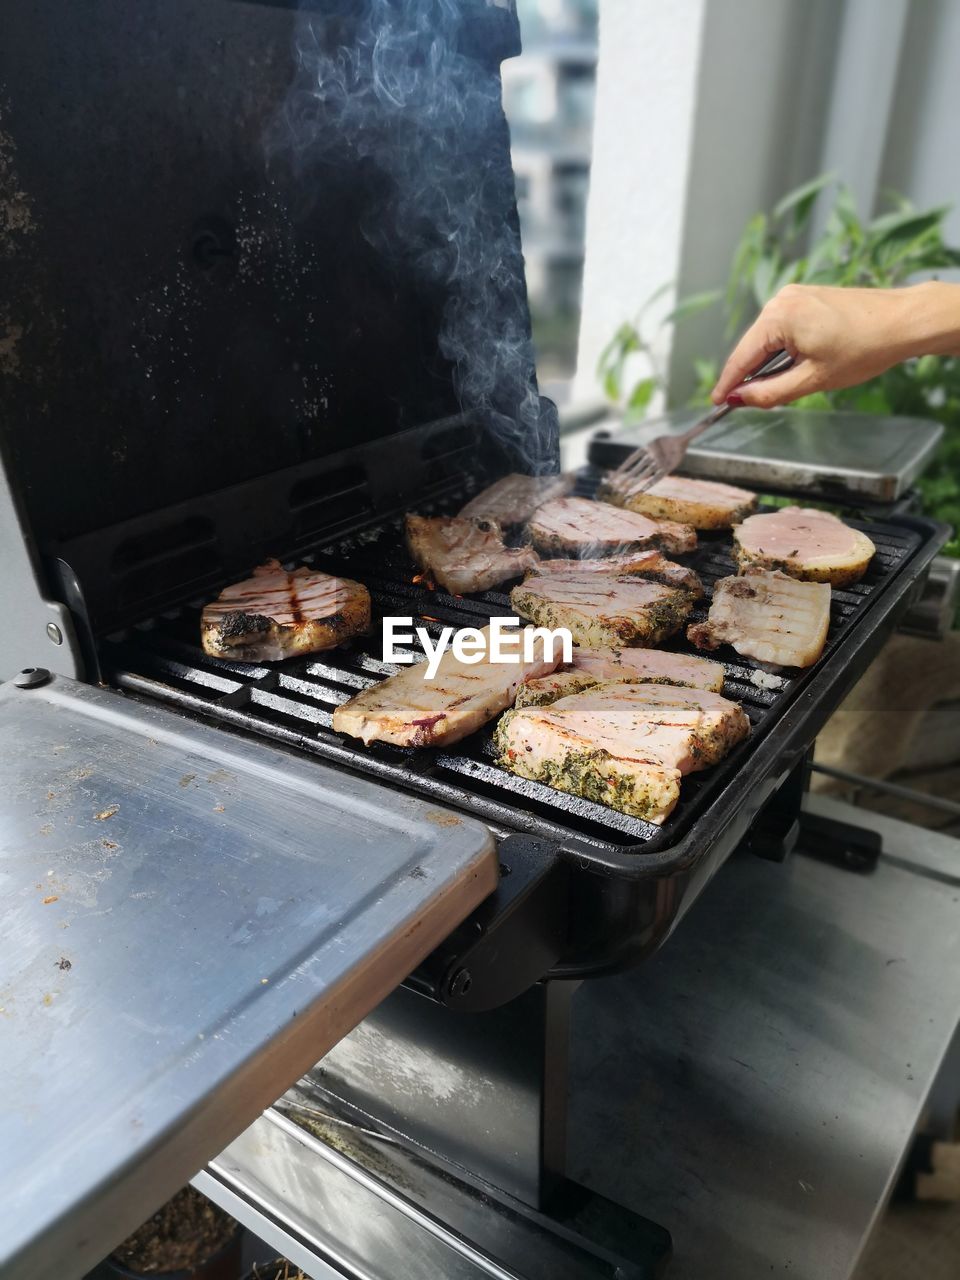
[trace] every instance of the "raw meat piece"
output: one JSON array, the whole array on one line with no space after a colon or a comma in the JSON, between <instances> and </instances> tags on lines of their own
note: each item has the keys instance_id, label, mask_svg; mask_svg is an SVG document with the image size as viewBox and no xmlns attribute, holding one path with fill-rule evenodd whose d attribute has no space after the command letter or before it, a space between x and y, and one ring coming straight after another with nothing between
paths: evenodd
<instances>
[{"instance_id":1,"label":"raw meat piece","mask_svg":"<svg viewBox=\"0 0 960 1280\"><path fill-rule=\"evenodd\" d=\"M749 569L744 576L723 578L716 583L707 622L688 627L687 638L700 648L713 649L728 642L742 655L776 666L808 667L818 660L823 650L829 626L831 589L829 584L799 581L778 571Z\"/></svg>"}]
</instances>

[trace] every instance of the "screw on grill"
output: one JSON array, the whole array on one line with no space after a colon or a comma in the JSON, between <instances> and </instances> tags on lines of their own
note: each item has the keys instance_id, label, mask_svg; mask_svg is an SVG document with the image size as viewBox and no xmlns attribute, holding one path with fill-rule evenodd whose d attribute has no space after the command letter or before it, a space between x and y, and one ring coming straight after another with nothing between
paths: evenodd
<instances>
[{"instance_id":1,"label":"screw on grill","mask_svg":"<svg viewBox=\"0 0 960 1280\"><path fill-rule=\"evenodd\" d=\"M467 994L472 984L472 978L470 972L465 969L460 969L453 976L450 981L448 990L451 997L461 997Z\"/></svg>"}]
</instances>

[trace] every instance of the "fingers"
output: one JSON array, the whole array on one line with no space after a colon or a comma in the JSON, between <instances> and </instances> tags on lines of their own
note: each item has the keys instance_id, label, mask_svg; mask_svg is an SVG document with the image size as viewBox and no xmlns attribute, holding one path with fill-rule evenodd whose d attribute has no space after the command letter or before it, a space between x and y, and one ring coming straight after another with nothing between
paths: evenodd
<instances>
[{"instance_id":1,"label":"fingers","mask_svg":"<svg viewBox=\"0 0 960 1280\"><path fill-rule=\"evenodd\" d=\"M778 330L771 328L769 321L763 314L745 333L729 357L711 394L712 401L716 404L722 404L729 394L770 355L784 347L782 336Z\"/></svg>"},{"instance_id":2,"label":"fingers","mask_svg":"<svg viewBox=\"0 0 960 1280\"><path fill-rule=\"evenodd\" d=\"M810 361L801 360L788 370L780 374L736 386L730 394L732 399L745 406L767 409L789 403L817 389L819 384Z\"/></svg>"}]
</instances>

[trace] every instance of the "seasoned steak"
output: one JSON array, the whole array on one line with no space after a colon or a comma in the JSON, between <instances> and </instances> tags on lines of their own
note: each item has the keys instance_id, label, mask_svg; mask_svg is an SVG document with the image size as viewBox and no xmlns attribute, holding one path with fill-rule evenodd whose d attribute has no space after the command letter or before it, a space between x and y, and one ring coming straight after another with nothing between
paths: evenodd
<instances>
[{"instance_id":1,"label":"seasoned steak","mask_svg":"<svg viewBox=\"0 0 960 1280\"><path fill-rule=\"evenodd\" d=\"M601 683L660 683L719 692L723 689L724 671L722 664L706 659L654 649L637 649L611 650L574 648L572 663L547 676L526 681L519 689L515 706L544 705Z\"/></svg>"},{"instance_id":2,"label":"seasoned steak","mask_svg":"<svg viewBox=\"0 0 960 1280\"><path fill-rule=\"evenodd\" d=\"M687 592L628 576L609 576L593 573L573 574L567 575L531 576L510 591L511 605L520 615L539 625L552 628L565 627L570 630L575 645L594 647L650 646L660 643L678 630L691 612L692 600Z\"/></svg>"},{"instance_id":3,"label":"seasoned steak","mask_svg":"<svg viewBox=\"0 0 960 1280\"><path fill-rule=\"evenodd\" d=\"M462 518L494 520L504 528L525 524L539 506L548 500L568 494L575 484L574 475L555 475L535 477L519 474L510 474L500 479L469 501L459 514Z\"/></svg>"},{"instance_id":4,"label":"seasoned steak","mask_svg":"<svg viewBox=\"0 0 960 1280\"><path fill-rule=\"evenodd\" d=\"M513 703L518 686L524 679L544 675L555 669L560 657L539 659L529 663L493 663L486 659L473 665L460 662L450 650L441 659L434 679L426 679L427 663L412 666L368 688L335 710L332 728L366 742L379 741L414 747L448 745L467 736ZM543 654L542 642L536 652Z\"/></svg>"},{"instance_id":5,"label":"seasoned steak","mask_svg":"<svg viewBox=\"0 0 960 1280\"><path fill-rule=\"evenodd\" d=\"M725 484L673 475L664 478L645 490L640 491L618 484L615 474L600 489L599 496L605 501L652 518L671 520L691 525L697 530L711 530L729 528L757 508L757 496L748 490Z\"/></svg>"},{"instance_id":6,"label":"seasoned steak","mask_svg":"<svg viewBox=\"0 0 960 1280\"><path fill-rule=\"evenodd\" d=\"M251 662L278 661L294 655L329 649L370 628L370 597L366 587L358 582L310 570L304 566L289 573L274 559L255 569L252 577L225 588L216 601L204 606L201 617L201 640L204 651L211 656Z\"/></svg>"},{"instance_id":7,"label":"seasoned steak","mask_svg":"<svg viewBox=\"0 0 960 1280\"><path fill-rule=\"evenodd\" d=\"M796 507L789 507L770 513L751 516L733 531L738 566L741 570L749 566L780 570L797 579L827 583L840 587L861 580L875 552L875 545L865 534L848 526L831 513Z\"/></svg>"},{"instance_id":8,"label":"seasoned steak","mask_svg":"<svg viewBox=\"0 0 960 1280\"><path fill-rule=\"evenodd\" d=\"M489 590L505 582L519 577L537 565L538 557L531 547L508 548L504 545L499 526L492 522L450 517L426 517L407 514L405 522L406 542L413 560L435 583L451 593L460 595Z\"/></svg>"},{"instance_id":9,"label":"seasoned steak","mask_svg":"<svg viewBox=\"0 0 960 1280\"><path fill-rule=\"evenodd\" d=\"M723 578L716 583L707 622L688 627L687 637L700 648L715 649L722 643L731 644L739 653L776 666L807 667L816 662L822 653L829 627L831 590L829 584L798 581L778 571L748 569L744 576Z\"/></svg>"},{"instance_id":10,"label":"seasoned steak","mask_svg":"<svg viewBox=\"0 0 960 1280\"><path fill-rule=\"evenodd\" d=\"M540 577L551 575L568 575L572 572L579 573L599 573L634 576L647 579L685 590L697 599L703 596L704 592L701 580L695 571L670 560L654 549L594 559L572 559L568 557L540 560L533 571Z\"/></svg>"},{"instance_id":11,"label":"seasoned steak","mask_svg":"<svg viewBox=\"0 0 960 1280\"><path fill-rule=\"evenodd\" d=\"M652 520L644 516L614 508L606 503L571 497L548 501L536 511L527 524L535 548L543 555L589 557L612 555L653 547L676 553L693 550L696 545L696 533L690 526Z\"/></svg>"},{"instance_id":12,"label":"seasoned steak","mask_svg":"<svg viewBox=\"0 0 960 1280\"><path fill-rule=\"evenodd\" d=\"M494 734L502 766L515 773L655 823L662 823L677 804L681 776L717 762L749 732L749 721L739 705L707 691L648 684L603 684L544 706L527 706L504 714Z\"/></svg>"}]
</instances>

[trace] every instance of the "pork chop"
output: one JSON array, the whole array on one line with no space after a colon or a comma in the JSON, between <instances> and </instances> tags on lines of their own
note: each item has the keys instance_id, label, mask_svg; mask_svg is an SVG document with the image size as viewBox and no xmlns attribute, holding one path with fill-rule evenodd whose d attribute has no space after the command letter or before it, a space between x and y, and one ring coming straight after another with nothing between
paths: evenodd
<instances>
[{"instance_id":1,"label":"pork chop","mask_svg":"<svg viewBox=\"0 0 960 1280\"><path fill-rule=\"evenodd\" d=\"M252 577L227 587L216 600L204 606L201 617L201 640L204 651L211 656L251 662L280 661L293 655L326 650L370 628L370 597L367 588L358 582L310 570L306 565L288 573L277 560L270 560L254 570Z\"/></svg>"},{"instance_id":2,"label":"pork chop","mask_svg":"<svg viewBox=\"0 0 960 1280\"><path fill-rule=\"evenodd\" d=\"M695 598L701 598L704 593L701 580L695 571L666 558L659 551L649 550L595 559L578 559L564 558L540 560L533 571L539 576L556 575L568 575L572 572L630 575L655 581L687 591Z\"/></svg>"},{"instance_id":3,"label":"pork chop","mask_svg":"<svg viewBox=\"0 0 960 1280\"><path fill-rule=\"evenodd\" d=\"M716 482L669 475L643 491L631 490L612 482L602 485L598 495L606 502L660 520L670 520L688 524L699 530L709 530L729 528L757 508L757 497L751 491Z\"/></svg>"},{"instance_id":4,"label":"pork chop","mask_svg":"<svg viewBox=\"0 0 960 1280\"><path fill-rule=\"evenodd\" d=\"M645 516L615 508L609 504L576 497L565 497L547 502L537 510L528 522L528 529L535 548L543 555L589 557L621 554L654 546L675 553L693 550L696 545L696 533L690 526L666 521L654 521Z\"/></svg>"},{"instance_id":5,"label":"pork chop","mask_svg":"<svg viewBox=\"0 0 960 1280\"><path fill-rule=\"evenodd\" d=\"M822 653L829 627L831 589L828 583L801 582L781 572L750 568L744 576L723 578L716 583L707 621L688 627L687 638L700 648L715 649L722 643L730 643L738 653L775 666L806 667L813 665Z\"/></svg>"},{"instance_id":6,"label":"pork chop","mask_svg":"<svg viewBox=\"0 0 960 1280\"><path fill-rule=\"evenodd\" d=\"M406 543L412 557L421 570L448 592L459 595L490 590L506 581L517 578L536 566L538 557L531 547L508 548L504 544L499 526L494 522L451 517L424 517L410 514L405 519Z\"/></svg>"},{"instance_id":7,"label":"pork chop","mask_svg":"<svg viewBox=\"0 0 960 1280\"><path fill-rule=\"evenodd\" d=\"M673 688L661 684L606 684L563 698L549 706L528 706L506 713L497 725L495 736L502 766L515 773L658 824L666 819L677 803L681 776L716 762L749 733L749 722L739 705L708 691Z\"/></svg>"},{"instance_id":8,"label":"pork chop","mask_svg":"<svg viewBox=\"0 0 960 1280\"><path fill-rule=\"evenodd\" d=\"M851 528L831 513L797 507L789 507L773 512L751 516L734 530L734 541L738 566L741 570L749 566L780 570L799 580L826 582L839 587L858 581L862 578L875 552L875 545L864 533Z\"/></svg>"},{"instance_id":9,"label":"pork chop","mask_svg":"<svg viewBox=\"0 0 960 1280\"><path fill-rule=\"evenodd\" d=\"M574 648L572 663L547 676L526 681L519 689L515 706L544 705L601 683L660 683L720 692L723 687L725 673L722 664L706 659L654 649L638 649L610 650Z\"/></svg>"},{"instance_id":10,"label":"pork chop","mask_svg":"<svg viewBox=\"0 0 960 1280\"><path fill-rule=\"evenodd\" d=\"M658 644L676 632L690 614L693 602L687 592L633 577L586 573L579 575L574 571L567 575L532 576L511 590L510 601L515 611L536 624L552 628L565 627L570 630L574 644L595 647L648 646Z\"/></svg>"},{"instance_id":11,"label":"pork chop","mask_svg":"<svg viewBox=\"0 0 960 1280\"><path fill-rule=\"evenodd\" d=\"M525 524L539 506L548 500L566 495L574 487L575 477L571 474L534 477L520 474L510 474L500 479L470 500L459 513L462 518L494 520L504 528Z\"/></svg>"},{"instance_id":12,"label":"pork chop","mask_svg":"<svg viewBox=\"0 0 960 1280\"><path fill-rule=\"evenodd\" d=\"M410 667L366 689L335 710L332 721L334 730L361 739L365 743L380 741L408 747L441 746L460 741L513 703L521 681L547 674L556 667L560 658L545 658L542 640L536 649L540 659L529 663L492 663L487 657L477 664L460 663L450 649L442 656L434 679L426 679L426 662Z\"/></svg>"}]
</instances>

